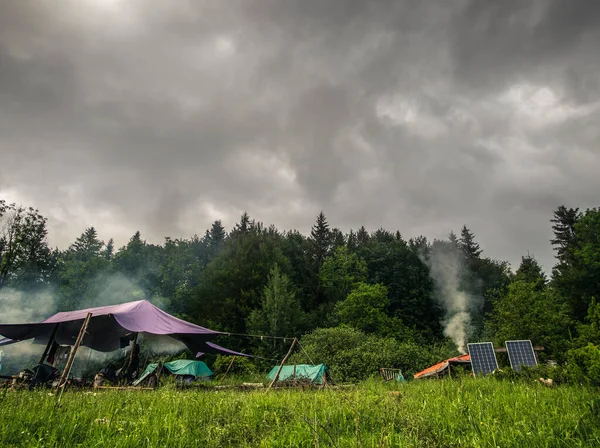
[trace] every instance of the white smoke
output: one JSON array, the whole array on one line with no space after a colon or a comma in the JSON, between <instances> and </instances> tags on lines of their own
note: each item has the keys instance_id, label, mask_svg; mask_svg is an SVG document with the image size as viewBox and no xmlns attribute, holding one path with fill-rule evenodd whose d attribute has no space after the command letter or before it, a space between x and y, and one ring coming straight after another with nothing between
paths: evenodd
<instances>
[{"instance_id":1,"label":"white smoke","mask_svg":"<svg viewBox=\"0 0 600 448\"><path fill-rule=\"evenodd\" d=\"M437 241L432 244L431 250L427 257L422 257L423 261L430 267L430 275L436 285L436 297L440 304L444 307L445 317L442 323L444 327L444 335L453 340L461 354L466 353L466 346L470 330L471 320L470 311L476 298L461 288L461 279L463 278L464 264L461 252L450 244Z\"/></svg>"},{"instance_id":2,"label":"white smoke","mask_svg":"<svg viewBox=\"0 0 600 448\"><path fill-rule=\"evenodd\" d=\"M60 301L59 297L50 288L40 291L28 292L6 287L0 289L0 323L24 323L39 322L57 312ZM124 303L145 299L160 307L164 307L165 300L161 297L157 296L148 297L138 283L119 273L101 274L90 282L88 291L93 291L74 308L79 309ZM41 344L33 344L31 340L0 347L4 351L3 374L15 374L25 367L29 368L36 364L43 352L45 345ZM123 350L109 354L97 352L82 346L77 356L72 372L76 375L96 366L102 366L109 362L122 358L124 354ZM180 353L186 349L185 345L171 338L151 338L143 343L147 346L146 351L154 355L163 356Z\"/></svg>"},{"instance_id":3,"label":"white smoke","mask_svg":"<svg viewBox=\"0 0 600 448\"><path fill-rule=\"evenodd\" d=\"M0 289L0 323L20 323L39 322L54 313L57 304L55 296L50 290L41 291L32 294L10 288L5 288Z\"/></svg>"}]
</instances>

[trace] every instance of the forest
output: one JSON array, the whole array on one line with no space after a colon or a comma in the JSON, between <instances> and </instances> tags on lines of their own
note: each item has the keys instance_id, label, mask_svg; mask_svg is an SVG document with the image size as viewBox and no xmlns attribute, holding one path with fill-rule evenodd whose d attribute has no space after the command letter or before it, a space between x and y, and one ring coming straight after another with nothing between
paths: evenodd
<instances>
[{"instance_id":1,"label":"forest","mask_svg":"<svg viewBox=\"0 0 600 448\"><path fill-rule=\"evenodd\" d=\"M555 235L550 242L556 252L556 264L548 276L533 256L525 254L514 272L506 262L483 253L473 232L466 225L443 240L420 237L406 240L399 230L368 230L363 227L345 233L329 224L324 212L319 213L309 235L265 225L244 213L229 231L217 220L203 234L184 239L165 238L162 244L150 244L136 231L125 246L117 248L112 240L100 241L95 227L88 227L68 248L60 249L49 246L47 220L38 210L0 201L0 309L3 322L38 321L57 311L146 299L170 313L208 328L233 333L222 341L229 347L257 355L253 361L238 364L240 369L266 369L287 351L290 341L245 337L251 335L298 337L307 356L330 365L338 381L360 381L380 367L400 366L407 377L433 363L465 351L466 342L492 341L497 347L512 339L531 339L535 346L541 346L540 361L557 363L564 381L600 385L600 287L600 209L556 208L548 221Z\"/></svg>"}]
</instances>

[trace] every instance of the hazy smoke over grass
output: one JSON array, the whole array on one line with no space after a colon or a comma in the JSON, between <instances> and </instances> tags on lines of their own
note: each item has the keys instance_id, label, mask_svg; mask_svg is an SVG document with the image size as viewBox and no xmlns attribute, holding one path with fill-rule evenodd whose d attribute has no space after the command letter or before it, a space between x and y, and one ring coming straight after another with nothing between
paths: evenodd
<instances>
[{"instance_id":1,"label":"hazy smoke over grass","mask_svg":"<svg viewBox=\"0 0 600 448\"><path fill-rule=\"evenodd\" d=\"M465 354L471 322L471 316L470 312L475 298L461 288L461 279L463 278L464 264L461 252L451 245L443 242L437 242L432 245L429 255L422 260L430 267L430 274L436 286L436 297L443 306L445 311L445 317L442 323L444 327L444 335L452 339L455 343L459 352Z\"/></svg>"},{"instance_id":2,"label":"hazy smoke over grass","mask_svg":"<svg viewBox=\"0 0 600 448\"><path fill-rule=\"evenodd\" d=\"M50 289L33 292L27 292L5 287L0 290L0 323L19 323L38 322L45 319L58 311L60 304L60 297ZM79 309L118 304L140 300L149 300L155 305L164 309L164 298L157 296L149 297L139 285L137 281L130 279L118 272L108 275L103 274L90 281L88 291L94 291L79 302L74 308ZM46 346L42 344L34 344L30 341L23 341L18 343L0 347L4 354L3 373L17 374L23 367L31 368L38 360ZM82 347L78 355L73 368L73 374L79 374L91 367L98 366L103 366L107 363L123 357L125 352L121 350L109 354L97 352L90 350L86 347ZM181 353L186 349L185 345L171 338L146 336L139 340L145 351L157 356Z\"/></svg>"}]
</instances>

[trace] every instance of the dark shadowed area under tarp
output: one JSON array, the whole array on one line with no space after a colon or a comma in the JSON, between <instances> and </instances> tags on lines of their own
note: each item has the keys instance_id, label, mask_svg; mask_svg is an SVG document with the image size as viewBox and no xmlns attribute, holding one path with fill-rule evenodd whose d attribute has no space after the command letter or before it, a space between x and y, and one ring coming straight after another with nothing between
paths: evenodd
<instances>
[{"instance_id":1,"label":"dark shadowed area under tarp","mask_svg":"<svg viewBox=\"0 0 600 448\"><path fill-rule=\"evenodd\" d=\"M92 314L82 345L101 352L110 352L125 347L136 333L143 333L168 336L183 343L192 353L219 353L229 355L248 357L252 355L238 353L211 342L220 335L226 334L193 324L172 316L145 300L141 300L117 305L105 306L73 311L57 313L38 323L8 324L0 324L0 334L7 339L0 340L0 346L32 339L38 344L47 344L52 334L56 330L54 340L61 345L73 345L88 313Z\"/></svg>"}]
</instances>

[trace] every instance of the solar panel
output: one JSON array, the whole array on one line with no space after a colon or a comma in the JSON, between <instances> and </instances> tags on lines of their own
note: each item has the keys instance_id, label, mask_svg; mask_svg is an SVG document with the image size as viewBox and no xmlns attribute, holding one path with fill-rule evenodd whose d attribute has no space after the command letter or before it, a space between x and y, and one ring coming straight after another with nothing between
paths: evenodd
<instances>
[{"instance_id":1,"label":"solar panel","mask_svg":"<svg viewBox=\"0 0 600 448\"><path fill-rule=\"evenodd\" d=\"M480 374L485 375L491 373L498 368L497 360L495 354L494 348L491 342L485 342L481 343L468 343L468 349L471 360L472 367L474 375Z\"/></svg>"},{"instance_id":2,"label":"solar panel","mask_svg":"<svg viewBox=\"0 0 600 448\"><path fill-rule=\"evenodd\" d=\"M511 368L516 371L520 371L522 365L529 366L536 366L537 362L533 348L530 340L517 340L515 341L506 341L505 344L508 352Z\"/></svg>"}]
</instances>

